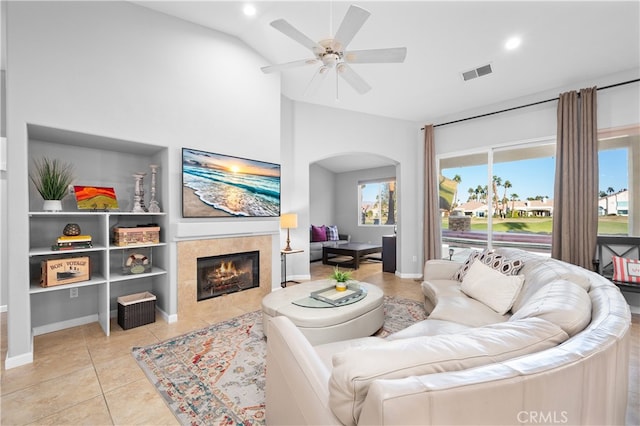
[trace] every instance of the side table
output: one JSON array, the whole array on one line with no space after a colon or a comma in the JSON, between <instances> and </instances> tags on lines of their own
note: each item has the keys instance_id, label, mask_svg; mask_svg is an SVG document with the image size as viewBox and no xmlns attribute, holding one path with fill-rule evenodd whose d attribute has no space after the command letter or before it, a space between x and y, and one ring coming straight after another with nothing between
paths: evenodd
<instances>
[{"instance_id":1,"label":"side table","mask_svg":"<svg viewBox=\"0 0 640 426\"><path fill-rule=\"evenodd\" d=\"M282 250L280 251L281 255L281 259L283 262L284 266L284 270L281 281L281 287L285 288L287 283L289 282L298 283L297 281L289 280L287 280L287 255L298 253L301 253L305 250L299 249L294 249L290 250Z\"/></svg>"}]
</instances>

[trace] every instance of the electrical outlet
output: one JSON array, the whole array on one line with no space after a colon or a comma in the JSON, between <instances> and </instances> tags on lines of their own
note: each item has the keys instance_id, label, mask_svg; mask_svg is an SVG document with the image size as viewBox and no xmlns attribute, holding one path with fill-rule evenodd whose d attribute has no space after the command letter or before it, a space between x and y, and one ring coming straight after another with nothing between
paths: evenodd
<instances>
[{"instance_id":1,"label":"electrical outlet","mask_svg":"<svg viewBox=\"0 0 640 426\"><path fill-rule=\"evenodd\" d=\"M78 288L76 287L70 289L70 298L77 298L78 296Z\"/></svg>"},{"instance_id":2,"label":"electrical outlet","mask_svg":"<svg viewBox=\"0 0 640 426\"><path fill-rule=\"evenodd\" d=\"M414 261L412 262L417 262L417 257L415 254L412 259Z\"/></svg>"},{"instance_id":3,"label":"electrical outlet","mask_svg":"<svg viewBox=\"0 0 640 426\"><path fill-rule=\"evenodd\" d=\"M75 191L74 193L74 186L71 184L69 184L68 189L68 195L74 195Z\"/></svg>"}]
</instances>

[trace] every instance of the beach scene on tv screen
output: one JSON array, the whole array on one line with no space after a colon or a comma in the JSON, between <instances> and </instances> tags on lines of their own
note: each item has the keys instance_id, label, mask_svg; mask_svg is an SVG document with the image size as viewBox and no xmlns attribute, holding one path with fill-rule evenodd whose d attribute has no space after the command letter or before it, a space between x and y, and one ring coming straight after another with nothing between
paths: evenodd
<instances>
[{"instance_id":1,"label":"beach scene on tv screen","mask_svg":"<svg viewBox=\"0 0 640 426\"><path fill-rule=\"evenodd\" d=\"M183 217L265 217L280 216L280 165L277 164L184 148L182 157L183 185Z\"/></svg>"}]
</instances>

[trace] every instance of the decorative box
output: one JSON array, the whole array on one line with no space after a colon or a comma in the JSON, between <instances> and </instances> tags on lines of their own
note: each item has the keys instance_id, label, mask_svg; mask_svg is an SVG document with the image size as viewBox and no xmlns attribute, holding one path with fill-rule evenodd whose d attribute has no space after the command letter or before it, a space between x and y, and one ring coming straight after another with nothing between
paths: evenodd
<instances>
[{"instance_id":1,"label":"decorative box","mask_svg":"<svg viewBox=\"0 0 640 426\"><path fill-rule=\"evenodd\" d=\"M138 227L118 227L114 228L113 243L117 246L131 246L136 245L159 244L159 239L160 227L156 226L140 226Z\"/></svg>"},{"instance_id":2,"label":"decorative box","mask_svg":"<svg viewBox=\"0 0 640 426\"><path fill-rule=\"evenodd\" d=\"M155 310L156 296L149 292L143 292L119 297L117 298L118 308L118 324L125 330L136 327L155 322Z\"/></svg>"},{"instance_id":3,"label":"decorative box","mask_svg":"<svg viewBox=\"0 0 640 426\"><path fill-rule=\"evenodd\" d=\"M142 273L150 272L152 268L152 251L150 247L138 247L140 248L125 249L123 250L122 267L122 273L125 275L141 274Z\"/></svg>"},{"instance_id":4,"label":"decorative box","mask_svg":"<svg viewBox=\"0 0 640 426\"><path fill-rule=\"evenodd\" d=\"M49 287L67 284L89 280L91 276L90 259L87 255L81 257L59 258L49 259L41 261L41 272L40 285L43 287Z\"/></svg>"}]
</instances>

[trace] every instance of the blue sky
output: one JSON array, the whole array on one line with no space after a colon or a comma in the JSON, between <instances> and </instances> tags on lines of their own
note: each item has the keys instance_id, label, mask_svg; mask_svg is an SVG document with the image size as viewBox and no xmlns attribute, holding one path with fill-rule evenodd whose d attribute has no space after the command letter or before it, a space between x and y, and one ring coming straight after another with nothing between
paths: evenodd
<instances>
[{"instance_id":1,"label":"blue sky","mask_svg":"<svg viewBox=\"0 0 640 426\"><path fill-rule=\"evenodd\" d=\"M547 196L552 199L554 195L555 158L541 158L495 164L493 174L499 176L504 184L504 180L509 180L513 186L507 190L507 197L514 193L518 195L520 200L524 200L528 197L534 197L538 195ZM599 152L599 189L605 191L610 187L617 191L628 188L628 168L627 149L617 149ZM461 176L462 180L459 186L459 202L466 202L468 197L468 188L487 185L487 165L458 168L452 168L441 170L444 176L451 179L457 174ZM503 197L504 187L498 187L498 196Z\"/></svg>"}]
</instances>

